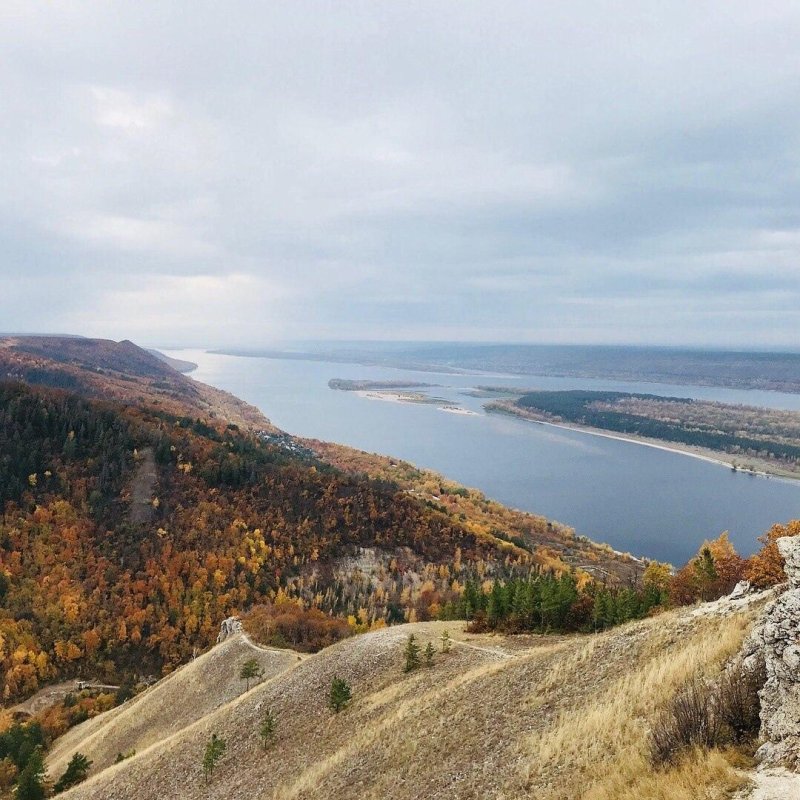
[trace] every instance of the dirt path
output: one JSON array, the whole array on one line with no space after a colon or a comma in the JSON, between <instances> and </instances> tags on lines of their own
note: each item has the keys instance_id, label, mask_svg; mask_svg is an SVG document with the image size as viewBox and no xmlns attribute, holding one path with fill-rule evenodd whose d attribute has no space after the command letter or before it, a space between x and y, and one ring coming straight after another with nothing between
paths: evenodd
<instances>
[{"instance_id":1,"label":"dirt path","mask_svg":"<svg viewBox=\"0 0 800 800\"><path fill-rule=\"evenodd\" d=\"M152 448L147 447L139 451L138 455L139 459L130 489L131 503L129 514L129 519L132 524L146 524L152 521L155 511L152 504L157 477L157 471Z\"/></svg>"},{"instance_id":2,"label":"dirt path","mask_svg":"<svg viewBox=\"0 0 800 800\"><path fill-rule=\"evenodd\" d=\"M254 642L244 630L241 630L242 641L254 649L258 651L284 654L285 653L290 653L298 658L296 660L301 660L308 657L309 654L300 653L287 648L285 649L263 646Z\"/></svg>"},{"instance_id":3,"label":"dirt path","mask_svg":"<svg viewBox=\"0 0 800 800\"><path fill-rule=\"evenodd\" d=\"M76 679L62 682L43 687L28 699L9 708L11 712L33 715L53 705L61 703L67 695L77 693L85 689L93 691L116 691L119 686L97 684Z\"/></svg>"},{"instance_id":4,"label":"dirt path","mask_svg":"<svg viewBox=\"0 0 800 800\"><path fill-rule=\"evenodd\" d=\"M453 639L451 641L454 646L459 646L468 648L491 655L491 656L502 659L510 659L514 657L514 655L506 651L499 648L485 647Z\"/></svg>"}]
</instances>

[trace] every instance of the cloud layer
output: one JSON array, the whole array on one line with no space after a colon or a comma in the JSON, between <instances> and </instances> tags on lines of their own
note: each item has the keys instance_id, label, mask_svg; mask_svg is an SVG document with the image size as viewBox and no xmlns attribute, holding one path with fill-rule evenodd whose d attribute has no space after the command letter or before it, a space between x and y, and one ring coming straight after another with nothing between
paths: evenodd
<instances>
[{"instance_id":1,"label":"cloud layer","mask_svg":"<svg viewBox=\"0 0 800 800\"><path fill-rule=\"evenodd\" d=\"M166 344L238 344L302 338L387 338L660 343L796 347L800 316L800 11L793 2L518 2L68 3L7 0L0 7L0 181L0 330L56 330Z\"/></svg>"}]
</instances>

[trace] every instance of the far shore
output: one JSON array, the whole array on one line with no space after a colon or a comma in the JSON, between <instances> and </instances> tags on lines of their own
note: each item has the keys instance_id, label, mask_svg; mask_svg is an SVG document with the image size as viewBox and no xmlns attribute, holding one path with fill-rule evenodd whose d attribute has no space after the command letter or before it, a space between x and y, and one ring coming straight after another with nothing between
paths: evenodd
<instances>
[{"instance_id":1,"label":"far shore","mask_svg":"<svg viewBox=\"0 0 800 800\"><path fill-rule=\"evenodd\" d=\"M486 406L487 410L505 414L533 423L630 443L691 457L748 475L765 478L771 478L793 483L800 481L800 473L781 471L762 461L758 461L758 468L741 465L735 456L719 452L666 441L651 439L628 434L622 434L570 423L546 421L520 412L504 404L497 403Z\"/></svg>"}]
</instances>

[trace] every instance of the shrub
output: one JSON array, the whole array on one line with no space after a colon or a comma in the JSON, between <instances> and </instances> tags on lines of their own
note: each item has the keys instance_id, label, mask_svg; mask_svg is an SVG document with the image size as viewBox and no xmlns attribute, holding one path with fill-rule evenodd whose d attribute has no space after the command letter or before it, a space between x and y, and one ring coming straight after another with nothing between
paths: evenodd
<instances>
[{"instance_id":1,"label":"shrub","mask_svg":"<svg viewBox=\"0 0 800 800\"><path fill-rule=\"evenodd\" d=\"M696 678L675 695L656 721L651 732L650 746L652 759L655 764L674 763L682 751L696 746L710 748L716 745L720 740L721 727L719 718L715 711L714 693L712 687L703 681Z\"/></svg>"},{"instance_id":2,"label":"shrub","mask_svg":"<svg viewBox=\"0 0 800 800\"><path fill-rule=\"evenodd\" d=\"M88 774L92 762L83 754L77 751L70 760L65 771L53 787L55 793L60 793L85 780Z\"/></svg>"},{"instance_id":3,"label":"shrub","mask_svg":"<svg viewBox=\"0 0 800 800\"><path fill-rule=\"evenodd\" d=\"M676 694L657 719L651 732L650 745L652 761L657 765L674 763L683 751L695 747L708 749L734 742L740 742L757 733L760 726L760 706L758 693L767 678L763 661L750 670L740 662L724 671L716 685L696 678Z\"/></svg>"},{"instance_id":4,"label":"shrub","mask_svg":"<svg viewBox=\"0 0 800 800\"><path fill-rule=\"evenodd\" d=\"M717 693L717 712L722 723L728 727L735 742L740 742L757 733L760 727L760 703L758 693L766 681L766 670L763 660L753 669L747 669L740 663L725 672L720 682Z\"/></svg>"}]
</instances>

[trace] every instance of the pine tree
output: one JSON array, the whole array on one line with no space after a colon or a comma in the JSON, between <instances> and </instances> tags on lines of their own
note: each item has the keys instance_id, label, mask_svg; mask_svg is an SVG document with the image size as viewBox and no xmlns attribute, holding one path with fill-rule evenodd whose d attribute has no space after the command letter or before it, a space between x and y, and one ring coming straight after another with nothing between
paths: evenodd
<instances>
[{"instance_id":1,"label":"pine tree","mask_svg":"<svg viewBox=\"0 0 800 800\"><path fill-rule=\"evenodd\" d=\"M487 621L490 627L495 628L504 618L506 613L505 604L505 593L502 586L499 581L495 581L489 597L487 609Z\"/></svg>"},{"instance_id":2,"label":"pine tree","mask_svg":"<svg viewBox=\"0 0 800 800\"><path fill-rule=\"evenodd\" d=\"M452 643L451 638L448 631L444 630L440 637L441 641L441 650L443 654L449 653Z\"/></svg>"},{"instance_id":3,"label":"pine tree","mask_svg":"<svg viewBox=\"0 0 800 800\"><path fill-rule=\"evenodd\" d=\"M246 680L246 690L249 690L249 684L250 680L259 677L263 674L256 659L252 658L244 662L240 671L239 679Z\"/></svg>"},{"instance_id":4,"label":"pine tree","mask_svg":"<svg viewBox=\"0 0 800 800\"><path fill-rule=\"evenodd\" d=\"M329 696L329 706L335 713L339 713L350 701L352 696L350 686L342 679L338 677L334 677L332 681Z\"/></svg>"},{"instance_id":5,"label":"pine tree","mask_svg":"<svg viewBox=\"0 0 800 800\"><path fill-rule=\"evenodd\" d=\"M404 671L409 672L419 667L420 665L420 650L419 646L416 642L416 638L414 634L411 634L408 639L404 650L405 662Z\"/></svg>"},{"instance_id":6,"label":"pine tree","mask_svg":"<svg viewBox=\"0 0 800 800\"><path fill-rule=\"evenodd\" d=\"M259 733L263 743L264 750L267 750L269 745L274 740L277 723L275 716L272 711L268 708L259 728Z\"/></svg>"},{"instance_id":7,"label":"pine tree","mask_svg":"<svg viewBox=\"0 0 800 800\"><path fill-rule=\"evenodd\" d=\"M202 764L206 783L208 783L218 762L224 753L226 748L226 742L214 733L208 743L204 755Z\"/></svg>"},{"instance_id":8,"label":"pine tree","mask_svg":"<svg viewBox=\"0 0 800 800\"><path fill-rule=\"evenodd\" d=\"M53 787L55 793L60 793L71 787L76 785L86 779L92 762L82 753L76 752L70 760L65 771Z\"/></svg>"},{"instance_id":9,"label":"pine tree","mask_svg":"<svg viewBox=\"0 0 800 800\"><path fill-rule=\"evenodd\" d=\"M37 747L31 754L24 768L19 774L15 794L15 800L44 800L46 794L45 787L46 775L43 756L41 749Z\"/></svg>"},{"instance_id":10,"label":"pine tree","mask_svg":"<svg viewBox=\"0 0 800 800\"><path fill-rule=\"evenodd\" d=\"M435 651L432 642L429 641L426 646L424 651L425 663L426 667L431 667L433 664L433 660Z\"/></svg>"}]
</instances>

